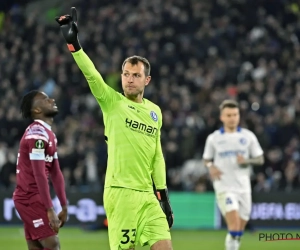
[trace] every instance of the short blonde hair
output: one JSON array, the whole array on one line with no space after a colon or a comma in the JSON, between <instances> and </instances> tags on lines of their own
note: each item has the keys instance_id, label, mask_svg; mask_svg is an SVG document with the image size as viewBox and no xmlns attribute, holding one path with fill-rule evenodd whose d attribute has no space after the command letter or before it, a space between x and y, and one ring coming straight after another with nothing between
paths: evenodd
<instances>
[{"instance_id":1,"label":"short blonde hair","mask_svg":"<svg viewBox=\"0 0 300 250\"><path fill-rule=\"evenodd\" d=\"M221 103L219 107L220 111L221 111L225 108L239 108L239 105L237 101L228 99L226 100L225 100Z\"/></svg>"}]
</instances>

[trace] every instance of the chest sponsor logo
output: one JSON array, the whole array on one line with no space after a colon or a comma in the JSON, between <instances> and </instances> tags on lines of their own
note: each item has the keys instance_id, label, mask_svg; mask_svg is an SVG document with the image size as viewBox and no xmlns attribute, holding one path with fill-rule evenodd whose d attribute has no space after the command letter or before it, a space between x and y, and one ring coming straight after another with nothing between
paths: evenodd
<instances>
[{"instance_id":1,"label":"chest sponsor logo","mask_svg":"<svg viewBox=\"0 0 300 250\"><path fill-rule=\"evenodd\" d=\"M53 156L46 155L45 160L45 162L52 162L54 158Z\"/></svg>"},{"instance_id":2,"label":"chest sponsor logo","mask_svg":"<svg viewBox=\"0 0 300 250\"><path fill-rule=\"evenodd\" d=\"M129 128L133 131L144 134L148 136L150 136L155 137L158 129L154 127L137 121L126 118L125 123L127 128Z\"/></svg>"},{"instance_id":3,"label":"chest sponsor logo","mask_svg":"<svg viewBox=\"0 0 300 250\"><path fill-rule=\"evenodd\" d=\"M246 153L246 151L242 150L229 150L227 151L219 152L218 155L223 158L230 157L236 157L238 155L245 155Z\"/></svg>"}]
</instances>

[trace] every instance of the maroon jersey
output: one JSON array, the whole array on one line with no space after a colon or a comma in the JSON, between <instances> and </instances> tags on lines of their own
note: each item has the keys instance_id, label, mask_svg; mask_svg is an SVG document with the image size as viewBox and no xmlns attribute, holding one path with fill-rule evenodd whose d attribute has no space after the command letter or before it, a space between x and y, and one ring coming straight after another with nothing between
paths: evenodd
<instances>
[{"instance_id":1,"label":"maroon jersey","mask_svg":"<svg viewBox=\"0 0 300 250\"><path fill-rule=\"evenodd\" d=\"M64 182L59 165L57 151L57 140L55 135L51 130L50 125L40 120L35 120L26 130L20 142L17 164L16 168L17 184L12 198L19 201L24 200L31 202L41 201L47 209L48 208L53 207L49 190L48 179L51 178L56 192L62 206L67 204L64 189Z\"/></svg>"}]
</instances>

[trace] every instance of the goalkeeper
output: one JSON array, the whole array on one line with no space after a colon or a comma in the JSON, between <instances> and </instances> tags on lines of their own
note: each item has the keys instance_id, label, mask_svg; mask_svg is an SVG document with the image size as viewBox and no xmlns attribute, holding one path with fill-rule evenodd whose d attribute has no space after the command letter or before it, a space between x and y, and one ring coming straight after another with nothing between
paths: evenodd
<instances>
[{"instance_id":1,"label":"goalkeeper","mask_svg":"<svg viewBox=\"0 0 300 250\"><path fill-rule=\"evenodd\" d=\"M151 82L150 65L147 59L137 56L127 57L122 66L122 86L124 94L118 93L106 84L92 62L82 49L78 39L77 18L76 10L73 6L71 15L64 15L55 19L60 25L62 33L75 60L85 77L94 96L102 109L105 128L105 135L108 147L108 163L105 182L104 197L104 206L108 220L108 229L110 246L111 250L133 250L138 243L150 246L151 250L172 250L170 229L173 223L173 216L166 185L166 169L161 147L160 134L162 123L162 114L159 107L143 97L145 87ZM153 192L153 180L157 191L157 199Z\"/></svg>"}]
</instances>

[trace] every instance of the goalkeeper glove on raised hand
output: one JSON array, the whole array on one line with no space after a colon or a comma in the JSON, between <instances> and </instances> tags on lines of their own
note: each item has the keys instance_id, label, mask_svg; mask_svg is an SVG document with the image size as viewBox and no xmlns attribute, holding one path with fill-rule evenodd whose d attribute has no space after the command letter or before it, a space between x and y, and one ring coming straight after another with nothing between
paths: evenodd
<instances>
[{"instance_id":1,"label":"goalkeeper glove on raised hand","mask_svg":"<svg viewBox=\"0 0 300 250\"><path fill-rule=\"evenodd\" d=\"M75 7L71 7L71 15L65 15L58 17L54 19L59 23L61 31L67 43L68 47L68 48L71 52L75 52L81 50L81 46L78 39L77 17L77 12Z\"/></svg>"},{"instance_id":2,"label":"goalkeeper glove on raised hand","mask_svg":"<svg viewBox=\"0 0 300 250\"><path fill-rule=\"evenodd\" d=\"M170 203L170 201L168 195L168 190L166 189L162 189L164 190L157 190L157 197L159 201L161 207L166 216L166 218L170 229L172 227L174 218L172 209Z\"/></svg>"}]
</instances>

